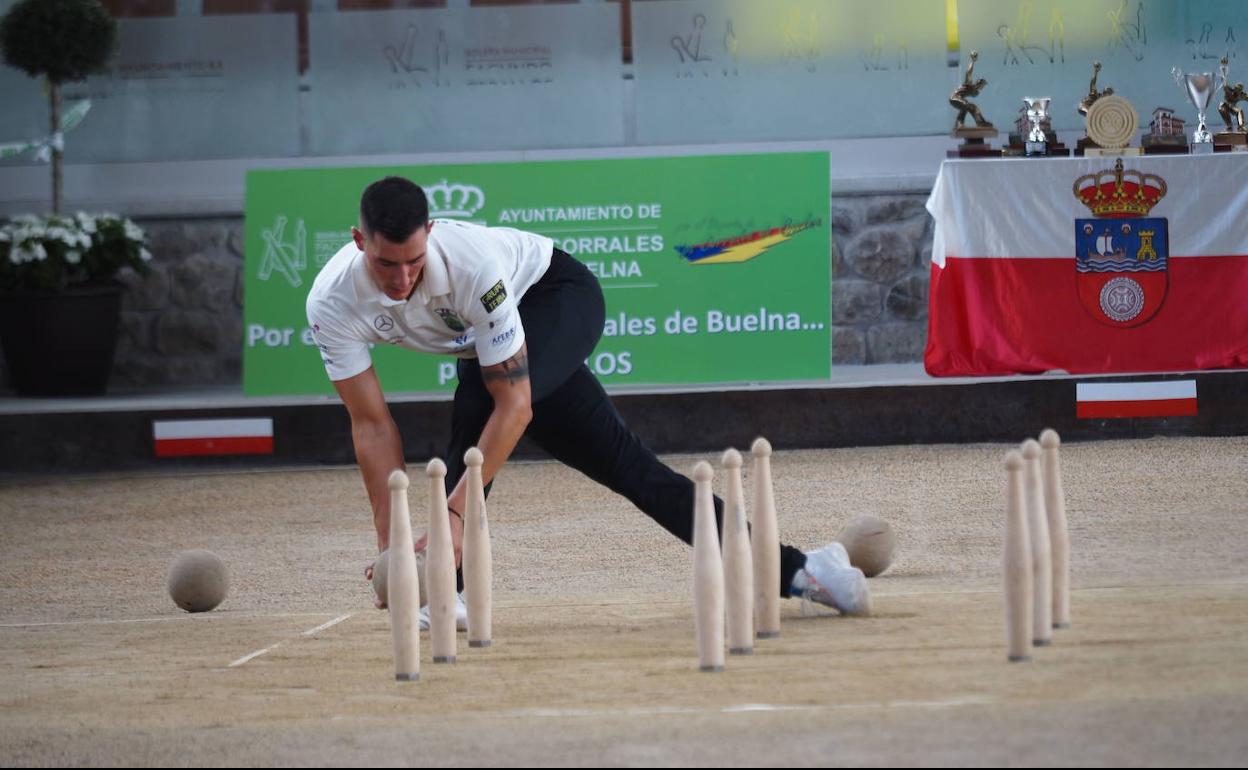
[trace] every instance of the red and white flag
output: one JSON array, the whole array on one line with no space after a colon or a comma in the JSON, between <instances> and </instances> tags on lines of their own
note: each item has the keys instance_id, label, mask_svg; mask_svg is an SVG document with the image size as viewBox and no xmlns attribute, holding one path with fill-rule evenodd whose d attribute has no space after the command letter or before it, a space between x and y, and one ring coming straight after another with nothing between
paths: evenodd
<instances>
[{"instance_id":1,"label":"red and white flag","mask_svg":"<svg viewBox=\"0 0 1248 770\"><path fill-rule=\"evenodd\" d=\"M1248 154L1219 155L1027 160L946 160L926 206L936 221L932 255L926 370L934 376L997 375L1059 371L1078 373L1187 371L1248 367Z\"/></svg>"},{"instance_id":2,"label":"red and white flag","mask_svg":"<svg viewBox=\"0 0 1248 770\"><path fill-rule=\"evenodd\" d=\"M273 453L273 418L241 418L237 419L210 419L167 421L154 421L153 426L155 453L157 457L212 456L219 455L256 455Z\"/></svg>"},{"instance_id":3,"label":"red and white flag","mask_svg":"<svg viewBox=\"0 0 1248 770\"><path fill-rule=\"evenodd\" d=\"M1195 380L1174 381L1091 383L1078 383L1076 396L1077 404L1077 418L1082 419L1190 416L1197 415L1197 389Z\"/></svg>"}]
</instances>

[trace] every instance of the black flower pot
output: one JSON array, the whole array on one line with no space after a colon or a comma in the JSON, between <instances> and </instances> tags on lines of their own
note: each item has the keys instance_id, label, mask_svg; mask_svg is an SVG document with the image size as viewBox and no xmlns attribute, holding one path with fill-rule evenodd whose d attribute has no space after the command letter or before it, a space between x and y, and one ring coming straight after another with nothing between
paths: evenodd
<instances>
[{"instance_id":1,"label":"black flower pot","mask_svg":"<svg viewBox=\"0 0 1248 770\"><path fill-rule=\"evenodd\" d=\"M58 293L24 292L0 293L0 337L10 378L19 396L77 396L100 395L105 392L112 367L120 319L121 300L124 286L108 285L73 287Z\"/></svg>"}]
</instances>

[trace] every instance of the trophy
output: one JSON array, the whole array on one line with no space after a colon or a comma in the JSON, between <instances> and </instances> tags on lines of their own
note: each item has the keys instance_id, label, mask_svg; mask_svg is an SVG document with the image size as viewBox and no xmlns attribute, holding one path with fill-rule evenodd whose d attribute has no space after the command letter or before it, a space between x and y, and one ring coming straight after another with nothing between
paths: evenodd
<instances>
[{"instance_id":1,"label":"trophy","mask_svg":"<svg viewBox=\"0 0 1248 770\"><path fill-rule=\"evenodd\" d=\"M1091 106L1095 101L1103 96L1113 95L1113 89L1108 87L1102 90L1098 90L1097 83L1102 65L1099 60L1094 60L1093 65L1093 75L1090 82L1088 95L1079 103L1077 110L1079 114L1086 117Z\"/></svg>"},{"instance_id":2,"label":"trophy","mask_svg":"<svg viewBox=\"0 0 1248 770\"><path fill-rule=\"evenodd\" d=\"M1059 141L1052 127L1050 107L1052 101L1051 97L1024 97L1018 111L1019 115L1008 135L1008 143L1002 150L1003 157L1036 157L1069 156L1070 150Z\"/></svg>"},{"instance_id":3,"label":"trophy","mask_svg":"<svg viewBox=\"0 0 1248 770\"><path fill-rule=\"evenodd\" d=\"M1213 137L1208 130L1206 119L1206 112L1214 92L1222 87L1222 83L1215 83L1215 75L1209 72L1185 74L1176 66L1171 70L1176 82L1186 93L1191 103L1198 110L1198 124L1193 134L1190 146L1191 154L1205 154L1214 152Z\"/></svg>"},{"instance_id":4,"label":"trophy","mask_svg":"<svg viewBox=\"0 0 1248 770\"><path fill-rule=\"evenodd\" d=\"M1027 120L1031 125L1031 131L1027 133L1026 152L1027 157L1044 157L1048 155L1070 155L1065 146L1057 141L1057 135L1053 133L1053 123L1047 109L1053 100L1051 96L1023 96L1022 101L1027 107Z\"/></svg>"},{"instance_id":5,"label":"trophy","mask_svg":"<svg viewBox=\"0 0 1248 770\"><path fill-rule=\"evenodd\" d=\"M1102 96L1089 107L1085 120L1086 130L1090 142L1085 146L1084 153L1085 157L1116 157L1142 155L1142 148L1129 146L1136 135L1138 124L1138 115L1129 101L1118 95Z\"/></svg>"},{"instance_id":6,"label":"trophy","mask_svg":"<svg viewBox=\"0 0 1248 770\"><path fill-rule=\"evenodd\" d=\"M1248 151L1248 128L1245 123L1245 110L1241 107L1237 107L1238 102L1248 100L1248 96L1245 92L1245 86L1242 82L1232 85L1229 79L1229 57L1223 56L1220 63L1220 73L1222 78L1223 100L1218 107L1218 111L1226 126L1226 130L1213 135L1213 139L1216 151Z\"/></svg>"},{"instance_id":7,"label":"trophy","mask_svg":"<svg viewBox=\"0 0 1248 770\"><path fill-rule=\"evenodd\" d=\"M964 141L958 148L947 153L948 157L955 158L986 157L1001 157L1001 151L985 143L985 139L998 136L998 132L991 122L987 121L977 105L971 102L969 97L977 96L987 84L986 79L973 80L973 72L978 56L977 50L970 53L970 62L961 85L953 91L949 99L950 103L958 112L951 135ZM965 126L965 120L969 114L975 121L975 127Z\"/></svg>"},{"instance_id":8,"label":"trophy","mask_svg":"<svg viewBox=\"0 0 1248 770\"><path fill-rule=\"evenodd\" d=\"M1077 110L1080 116L1086 118L1090 110L1097 100L1114 95L1114 90L1111 86L1098 90L1098 80L1102 65L1099 60L1093 60L1093 71L1087 95L1078 103ZM1095 148L1099 145L1090 137L1086 135L1077 141L1075 155L1084 155L1087 148Z\"/></svg>"},{"instance_id":9,"label":"trophy","mask_svg":"<svg viewBox=\"0 0 1248 770\"><path fill-rule=\"evenodd\" d=\"M1145 155L1168 154L1188 154L1187 138L1183 120L1175 116L1175 110L1169 107L1159 106L1154 110L1148 133L1142 139L1143 150Z\"/></svg>"},{"instance_id":10,"label":"trophy","mask_svg":"<svg viewBox=\"0 0 1248 770\"><path fill-rule=\"evenodd\" d=\"M1040 123L1048 117L1048 102L1053 101L1051 96L1022 96L1022 102L1027 105L1027 120L1031 122L1031 134L1027 134L1027 156L1048 155L1048 139Z\"/></svg>"}]
</instances>

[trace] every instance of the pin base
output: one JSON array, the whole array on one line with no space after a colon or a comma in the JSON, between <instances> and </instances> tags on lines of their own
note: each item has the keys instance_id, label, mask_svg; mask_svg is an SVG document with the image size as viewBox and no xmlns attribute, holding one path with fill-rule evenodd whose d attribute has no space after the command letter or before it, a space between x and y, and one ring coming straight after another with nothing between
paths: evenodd
<instances>
[{"instance_id":1,"label":"pin base","mask_svg":"<svg viewBox=\"0 0 1248 770\"><path fill-rule=\"evenodd\" d=\"M779 631L760 631L756 633L756 639L772 639L777 638L781 635Z\"/></svg>"},{"instance_id":2,"label":"pin base","mask_svg":"<svg viewBox=\"0 0 1248 770\"><path fill-rule=\"evenodd\" d=\"M1008 661L1012 663L1019 662L1029 662L1031 659L1031 657L1027 655L1012 655L1008 657Z\"/></svg>"},{"instance_id":3,"label":"pin base","mask_svg":"<svg viewBox=\"0 0 1248 770\"><path fill-rule=\"evenodd\" d=\"M711 665L707 666L701 666L699 670L702 672L713 673L717 672L721 672L724 670L724 666L720 665Z\"/></svg>"},{"instance_id":4,"label":"pin base","mask_svg":"<svg viewBox=\"0 0 1248 770\"><path fill-rule=\"evenodd\" d=\"M1061 630L1068 629L1071 627L1070 623L1055 623L1051 626L1055 629Z\"/></svg>"},{"instance_id":5,"label":"pin base","mask_svg":"<svg viewBox=\"0 0 1248 770\"><path fill-rule=\"evenodd\" d=\"M411 673L409 674L396 674L395 679L401 682L415 682L420 680L420 673Z\"/></svg>"},{"instance_id":6,"label":"pin base","mask_svg":"<svg viewBox=\"0 0 1248 770\"><path fill-rule=\"evenodd\" d=\"M753 655L753 647L743 647L741 648L730 648L729 653L733 655Z\"/></svg>"},{"instance_id":7,"label":"pin base","mask_svg":"<svg viewBox=\"0 0 1248 770\"><path fill-rule=\"evenodd\" d=\"M469 648L487 648L491 646L493 640L469 640Z\"/></svg>"},{"instance_id":8,"label":"pin base","mask_svg":"<svg viewBox=\"0 0 1248 770\"><path fill-rule=\"evenodd\" d=\"M436 664L451 664L456 662L456 656L434 656L431 661Z\"/></svg>"},{"instance_id":9,"label":"pin base","mask_svg":"<svg viewBox=\"0 0 1248 770\"><path fill-rule=\"evenodd\" d=\"M1033 639L1033 645L1037 647L1046 647L1051 645L1051 639Z\"/></svg>"}]
</instances>

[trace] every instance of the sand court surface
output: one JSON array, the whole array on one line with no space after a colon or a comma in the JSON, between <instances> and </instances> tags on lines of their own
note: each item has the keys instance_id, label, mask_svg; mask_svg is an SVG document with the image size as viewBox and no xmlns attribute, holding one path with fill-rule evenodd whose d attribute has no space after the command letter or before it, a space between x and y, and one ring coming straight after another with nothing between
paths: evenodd
<instances>
[{"instance_id":1,"label":"sand court surface","mask_svg":"<svg viewBox=\"0 0 1248 770\"><path fill-rule=\"evenodd\" d=\"M421 683L394 683L388 616L373 609L363 571L376 549L362 484L355 468L8 480L0 488L0 763L7 765L539 765L1244 764L1248 748L1248 438L1161 438L1064 444L1062 462L1072 545L1073 625L1025 664L1006 664L1000 573L1006 444L915 446L775 452L772 462L782 541L807 549L824 544L854 513L872 513L892 523L900 545L893 568L872 581L875 615L856 619L786 600L780 639L759 641L750 657L731 657L723 674L699 673L693 634L690 551L625 501L557 463L510 463L497 480L490 501L495 581L494 646L471 651L461 633L458 663L434 666L424 636ZM190 615L176 608L165 592L165 573L176 552L206 547L231 568L231 593L214 612ZM427 514L423 467L412 464L411 508L418 532ZM682 473L710 454L665 457Z\"/></svg>"}]
</instances>

